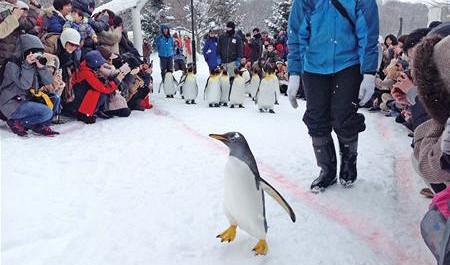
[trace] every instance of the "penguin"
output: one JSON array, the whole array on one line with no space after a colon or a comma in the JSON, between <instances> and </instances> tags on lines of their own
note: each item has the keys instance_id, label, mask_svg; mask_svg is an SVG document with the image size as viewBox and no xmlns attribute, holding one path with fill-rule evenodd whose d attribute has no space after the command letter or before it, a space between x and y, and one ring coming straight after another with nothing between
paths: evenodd
<instances>
[{"instance_id":1,"label":"penguin","mask_svg":"<svg viewBox=\"0 0 450 265\"><path fill-rule=\"evenodd\" d=\"M265 213L264 191L277 201L286 211L289 215L292 221L295 222L296 218L295 214L292 208L275 188L272 187L268 182L261 178L255 159L244 136L238 132L229 132L223 135L217 134L209 134L210 137L220 141L228 147L230 151L228 161L225 167L224 196L224 207L225 213L230 223L230 227L217 236L222 242L226 241L230 242L235 240L237 226L259 240L253 249L256 255L265 255L269 249L266 240L266 236L268 228Z\"/></svg>"},{"instance_id":2,"label":"penguin","mask_svg":"<svg viewBox=\"0 0 450 265\"><path fill-rule=\"evenodd\" d=\"M241 68L242 77L244 78L245 84L245 94L250 96L249 87L251 80L251 75L247 68L243 67L244 68Z\"/></svg>"},{"instance_id":3,"label":"penguin","mask_svg":"<svg viewBox=\"0 0 450 265\"><path fill-rule=\"evenodd\" d=\"M198 87L196 79L196 76L193 71L193 68L188 68L187 73L184 77L181 84L182 92L182 94L187 105L188 104L196 104L195 101L198 95Z\"/></svg>"},{"instance_id":4,"label":"penguin","mask_svg":"<svg viewBox=\"0 0 450 265\"><path fill-rule=\"evenodd\" d=\"M216 69L209 77L207 80L204 92L204 97L207 102L208 102L210 108L211 107L219 107L219 104L221 96L220 77L220 73L219 69Z\"/></svg>"},{"instance_id":5,"label":"penguin","mask_svg":"<svg viewBox=\"0 0 450 265\"><path fill-rule=\"evenodd\" d=\"M260 77L256 71L254 71L252 75L250 83L248 86L248 93L249 93L251 98L254 99L255 99L256 94L260 85L261 80Z\"/></svg>"},{"instance_id":6,"label":"penguin","mask_svg":"<svg viewBox=\"0 0 450 265\"><path fill-rule=\"evenodd\" d=\"M278 85L278 81L277 77L273 74L267 73L263 79L262 79L255 97L255 101L257 105L260 112L263 112L267 110L271 113L275 113L274 110L274 105L277 101L278 98L276 90Z\"/></svg>"},{"instance_id":7,"label":"penguin","mask_svg":"<svg viewBox=\"0 0 450 265\"><path fill-rule=\"evenodd\" d=\"M275 105L279 105L279 103L278 101L280 97L281 93L280 89L280 85L279 80L275 73L276 72L272 72L268 75L272 77L271 81L273 82L273 85L275 89L276 96Z\"/></svg>"},{"instance_id":8,"label":"penguin","mask_svg":"<svg viewBox=\"0 0 450 265\"><path fill-rule=\"evenodd\" d=\"M245 81L243 77L242 76L242 72L241 72L237 70L235 72L235 76L234 80L231 85L230 92L229 102L230 104L230 108L234 108L235 104L239 106L239 108L244 108L243 104L244 100L245 92Z\"/></svg>"},{"instance_id":9,"label":"penguin","mask_svg":"<svg viewBox=\"0 0 450 265\"><path fill-rule=\"evenodd\" d=\"M167 98L173 98L175 93L176 93L178 86L178 84L176 80L173 75L172 71L168 70L169 71L166 71L163 81L161 82L159 92L162 86L166 95Z\"/></svg>"},{"instance_id":10,"label":"penguin","mask_svg":"<svg viewBox=\"0 0 450 265\"><path fill-rule=\"evenodd\" d=\"M222 69L222 73L220 77L221 96L220 103L223 106L228 106L229 97L230 93L230 80L227 72L226 69Z\"/></svg>"}]
</instances>

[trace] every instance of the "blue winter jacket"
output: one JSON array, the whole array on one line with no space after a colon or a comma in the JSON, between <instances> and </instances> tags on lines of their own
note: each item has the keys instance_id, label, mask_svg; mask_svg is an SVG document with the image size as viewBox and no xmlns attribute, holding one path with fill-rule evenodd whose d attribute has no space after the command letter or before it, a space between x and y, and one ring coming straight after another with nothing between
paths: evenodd
<instances>
[{"instance_id":1,"label":"blue winter jacket","mask_svg":"<svg viewBox=\"0 0 450 265\"><path fill-rule=\"evenodd\" d=\"M54 11L52 16L48 18L47 23L47 32L60 33L62 32L64 24L65 24L66 20L55 12Z\"/></svg>"},{"instance_id":2,"label":"blue winter jacket","mask_svg":"<svg viewBox=\"0 0 450 265\"><path fill-rule=\"evenodd\" d=\"M360 64L361 73L375 73L377 69L378 51L379 22L377 5L375 0L337 0L344 6L355 25L354 30L350 23L335 7L329 0L294 0L288 22L288 68L290 74L300 74L304 71L320 74L332 74L354 65Z\"/></svg>"},{"instance_id":3,"label":"blue winter jacket","mask_svg":"<svg viewBox=\"0 0 450 265\"><path fill-rule=\"evenodd\" d=\"M158 53L160 57L171 57L173 56L174 42L173 38L170 34L170 30L168 36L164 36L161 31L165 28L169 29L170 28L166 25L161 25L160 28L161 34L157 36L156 41L156 45Z\"/></svg>"},{"instance_id":4,"label":"blue winter jacket","mask_svg":"<svg viewBox=\"0 0 450 265\"><path fill-rule=\"evenodd\" d=\"M208 37L205 42L202 52L205 59L210 69L214 70L218 65L217 56L217 38L213 37L215 38Z\"/></svg>"}]
</instances>

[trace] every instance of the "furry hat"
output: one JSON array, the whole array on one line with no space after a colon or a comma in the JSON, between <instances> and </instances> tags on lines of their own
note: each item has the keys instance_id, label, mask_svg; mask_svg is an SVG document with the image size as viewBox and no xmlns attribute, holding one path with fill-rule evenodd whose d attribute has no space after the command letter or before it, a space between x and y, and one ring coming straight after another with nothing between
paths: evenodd
<instances>
[{"instance_id":1,"label":"furry hat","mask_svg":"<svg viewBox=\"0 0 450 265\"><path fill-rule=\"evenodd\" d=\"M450 117L450 64L448 63L450 60L450 35L445 38L436 35L424 38L422 42L417 46L413 66L413 76L418 88L419 95L428 113L434 119L441 124L445 124L446 120Z\"/></svg>"}]
</instances>

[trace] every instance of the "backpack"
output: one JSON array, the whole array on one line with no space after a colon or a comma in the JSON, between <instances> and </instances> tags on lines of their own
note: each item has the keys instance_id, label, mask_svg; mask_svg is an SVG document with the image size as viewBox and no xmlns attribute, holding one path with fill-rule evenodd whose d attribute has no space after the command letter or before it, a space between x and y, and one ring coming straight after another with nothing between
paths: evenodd
<instances>
[{"instance_id":1,"label":"backpack","mask_svg":"<svg viewBox=\"0 0 450 265\"><path fill-rule=\"evenodd\" d=\"M428 212L426 213L421 222L420 227L422 236L426 244L435 257L438 262L438 265L443 265L450 264L450 218L448 218L450 206L450 186L448 188L434 196L433 201Z\"/></svg>"},{"instance_id":2,"label":"backpack","mask_svg":"<svg viewBox=\"0 0 450 265\"><path fill-rule=\"evenodd\" d=\"M55 55L57 52L57 47L58 49L57 42L61 34L59 33L49 32L51 33L45 33L40 39L44 47L45 52L48 53Z\"/></svg>"}]
</instances>

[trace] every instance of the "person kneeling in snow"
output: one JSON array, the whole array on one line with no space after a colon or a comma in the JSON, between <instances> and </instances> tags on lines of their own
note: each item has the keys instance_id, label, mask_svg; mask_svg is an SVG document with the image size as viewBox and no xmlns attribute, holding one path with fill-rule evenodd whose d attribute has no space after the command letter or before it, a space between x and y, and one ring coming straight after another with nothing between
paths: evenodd
<instances>
[{"instance_id":1,"label":"person kneeling in snow","mask_svg":"<svg viewBox=\"0 0 450 265\"><path fill-rule=\"evenodd\" d=\"M85 60L81 63L79 71L74 74L73 79L73 88L75 95L75 100L71 107L77 111L77 118L85 123L90 124L95 123L96 119L94 115L95 111L101 106L104 106L107 100L107 96L115 91L117 87L116 83L108 79L111 73L111 68L98 50L87 52ZM120 74L117 78L124 78Z\"/></svg>"},{"instance_id":2,"label":"person kneeling in snow","mask_svg":"<svg viewBox=\"0 0 450 265\"><path fill-rule=\"evenodd\" d=\"M42 60L43 56L44 48L40 40L35 35L25 34L19 37L15 55L5 66L4 78L0 87L0 110L7 120L7 124L15 134L26 137L28 128L38 134L48 136L59 134L51 129L48 125L53 117L53 111L47 105L32 101L32 97L29 90L32 88L36 89L43 85L49 85L54 81L51 73L47 68L44 61Z\"/></svg>"}]
</instances>

